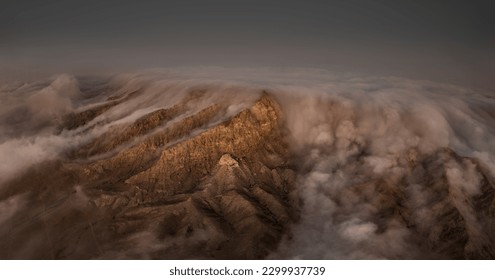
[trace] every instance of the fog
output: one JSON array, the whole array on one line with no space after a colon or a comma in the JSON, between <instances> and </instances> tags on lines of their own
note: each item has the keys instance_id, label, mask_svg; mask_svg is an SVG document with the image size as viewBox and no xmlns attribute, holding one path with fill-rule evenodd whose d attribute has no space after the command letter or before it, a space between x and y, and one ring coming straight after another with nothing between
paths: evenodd
<instances>
[{"instance_id":1,"label":"fog","mask_svg":"<svg viewBox=\"0 0 495 280\"><path fill-rule=\"evenodd\" d=\"M495 126L493 115L495 101L490 94L485 95L457 87L422 81L411 81L392 78L370 79L352 78L334 83L322 84L310 89L281 87L284 96L280 98L301 164L298 187L304 202L301 224L295 226L291 239L281 246L281 252L272 256L310 259L375 258L433 258L414 245L414 233L394 216L378 222L376 216L379 209L385 202L379 199L380 180L385 180L390 187L406 193L406 201L415 213L417 226L427 231L443 219L434 214L436 208L430 202L438 199L436 191L429 190L423 174L412 171L411 162L433 155L443 149L450 149L462 156L476 158L493 175L495 145L492 140ZM439 158L444 169L437 170L439 176L445 170L453 200L465 220L472 235L480 234L480 224L486 221L478 221L467 198L480 193L480 174L472 162L465 160L460 165L452 160ZM355 192L350 189L363 184L364 193ZM386 230L378 230L377 222L385 225Z\"/></svg>"},{"instance_id":2,"label":"fog","mask_svg":"<svg viewBox=\"0 0 495 280\"><path fill-rule=\"evenodd\" d=\"M64 157L67 152L123 124L127 124L152 111L175 104L191 91L207 91L209 98L200 102L190 101L186 118L215 103L231 104L226 112L210 121L201 131L227 119L253 104L264 90L275 96L282 110L283 123L289 134L287 139L297 171L296 191L302 202L299 221L290 226L290 236L286 236L270 258L331 259L423 258L440 257L418 246L416 232L426 232L442 218L434 213L439 194L425 178L425 173L432 173L431 177L440 179L444 170L450 199L465 221L468 234L474 240L471 245L475 247L492 238L484 235L482 228L485 223L475 213L470 199L481 193L481 183L487 175L492 182L495 174L495 96L493 92L422 80L411 80L394 77L375 77L333 73L317 69L293 69L289 70L255 69L198 68L194 69L158 69L86 79L65 74L34 82L5 82L0 89L0 189L30 167L48 160ZM378 209L387 203L380 195L384 193L400 192L405 197L403 203L409 207L417 228L414 232L399 221L398 216L380 216ZM119 103L76 130L60 130L66 115L102 105L109 96ZM20 194L0 202L0 225L28 207ZM167 247L143 233L133 250L144 251ZM417 169L410 166L422 160L441 167ZM451 158L447 151L452 151L463 159ZM140 98L124 99L137 91ZM438 235L430 234L428 239L439 239ZM386 184L385 191L380 184Z\"/></svg>"}]
</instances>

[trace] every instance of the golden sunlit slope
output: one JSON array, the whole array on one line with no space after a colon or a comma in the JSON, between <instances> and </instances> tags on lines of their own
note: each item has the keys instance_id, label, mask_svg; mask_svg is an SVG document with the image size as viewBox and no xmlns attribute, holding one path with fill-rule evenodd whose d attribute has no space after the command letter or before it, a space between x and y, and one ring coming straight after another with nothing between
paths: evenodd
<instances>
[{"instance_id":1,"label":"golden sunlit slope","mask_svg":"<svg viewBox=\"0 0 495 280\"><path fill-rule=\"evenodd\" d=\"M29 200L30 208L11 223L12 230L7 233L11 241L2 245L2 258L131 258L140 257L167 258L262 258L275 248L288 226L297 216L297 204L292 194L296 175L290 166L279 107L272 98L264 93L252 106L224 121L219 121L228 104L212 104L197 112L189 113L187 104L198 101L205 93L192 93L171 108L153 111L130 123L114 126L100 136L68 152L65 159L43 163L34 167L21 177L10 183L3 193L3 197L31 190ZM117 103L109 100L109 103L71 116L68 128L75 129L77 124L82 125ZM25 240L34 234L41 237L26 245ZM152 249L135 246L135 242L148 244Z\"/></svg>"}]
</instances>

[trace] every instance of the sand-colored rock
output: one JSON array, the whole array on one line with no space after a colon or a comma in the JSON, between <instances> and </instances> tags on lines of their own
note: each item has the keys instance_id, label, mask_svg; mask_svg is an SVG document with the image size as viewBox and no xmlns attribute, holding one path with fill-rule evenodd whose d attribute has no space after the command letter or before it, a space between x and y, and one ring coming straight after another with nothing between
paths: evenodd
<instances>
[{"instance_id":1,"label":"sand-colored rock","mask_svg":"<svg viewBox=\"0 0 495 280\"><path fill-rule=\"evenodd\" d=\"M189 95L177 104L151 112L131 123L121 125L67 153L67 159L58 162L55 169L45 170L42 164L25 177L30 179L10 183L12 187L21 182L27 190L37 184L43 185L34 195L43 199L32 199L31 216L50 204L53 215L40 214L38 223L29 222L27 227L14 227L17 234L8 250L1 250L0 257L9 258L210 258L224 259L262 258L275 248L290 224L296 220L298 206L289 199L294 186L287 143L285 142L281 111L273 98L265 92L254 105L223 121L218 121L229 104L211 104L192 114L187 108L189 103L201 100L203 93ZM128 97L120 97L92 110L69 116L68 130L82 125ZM22 247L23 239L36 233L61 242L40 242L16 253L11 250ZM65 194L57 205L50 195L44 195L48 192ZM74 184L81 186L75 194L72 188ZM72 177L70 184L61 177ZM51 172L54 176L44 177L45 172ZM70 204L77 196L80 203Z\"/></svg>"}]
</instances>

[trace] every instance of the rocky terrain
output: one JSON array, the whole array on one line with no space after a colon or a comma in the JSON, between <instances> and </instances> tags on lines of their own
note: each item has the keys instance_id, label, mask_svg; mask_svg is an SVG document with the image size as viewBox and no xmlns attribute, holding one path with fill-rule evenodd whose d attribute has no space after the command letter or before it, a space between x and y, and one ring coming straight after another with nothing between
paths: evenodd
<instances>
[{"instance_id":1,"label":"rocky terrain","mask_svg":"<svg viewBox=\"0 0 495 280\"><path fill-rule=\"evenodd\" d=\"M174 106L150 112L131 123L114 126L100 136L69 151L61 159L45 162L35 166L2 189L2 200L27 192L30 209L5 224L4 238L0 250L1 258L141 258L262 258L275 248L291 222L297 219L297 198L293 195L295 173L289 159L279 107L275 101L265 93L252 106L241 111L227 120L207 126L225 110L227 104L212 104L193 114L188 113L188 105L202 99L205 93L192 92ZM132 93L114 101L68 116L61 129L75 129L87 123L116 104L132 97ZM33 243L24 243L29 238Z\"/></svg>"},{"instance_id":2,"label":"rocky terrain","mask_svg":"<svg viewBox=\"0 0 495 280\"><path fill-rule=\"evenodd\" d=\"M462 156L450 147L441 145L428 149L416 144L394 152L393 163L381 168L378 163L373 141L351 135L348 124L336 116L348 115L358 132L360 120L337 100L319 99L317 107L326 108L317 120L326 126L330 134L304 135L312 141L300 142L294 128L294 115L286 104L289 98L305 106L303 98L256 88L241 102L224 93L218 94L208 87L188 88L162 104L151 106L155 101L147 97L145 87L120 88L103 86L87 92L78 109L66 111L55 119L54 136L72 140L56 155L33 164L2 184L0 191L0 259L118 259L122 258L183 259L344 258L494 259L495 254L495 180L490 166L473 157ZM303 129L319 126L303 120ZM327 159L338 156L342 159L326 163Z\"/></svg>"}]
</instances>

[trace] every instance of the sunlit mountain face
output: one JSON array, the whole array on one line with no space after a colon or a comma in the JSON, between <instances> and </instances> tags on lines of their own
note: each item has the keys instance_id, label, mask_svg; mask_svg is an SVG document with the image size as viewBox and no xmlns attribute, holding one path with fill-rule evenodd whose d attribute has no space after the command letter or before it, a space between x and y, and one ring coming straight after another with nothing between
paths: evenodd
<instances>
[{"instance_id":1,"label":"sunlit mountain face","mask_svg":"<svg viewBox=\"0 0 495 280\"><path fill-rule=\"evenodd\" d=\"M0 87L0 259L372 259L494 259L495 252L495 95L493 91L423 80L336 73L316 69L218 68L174 69L83 76L65 74L42 78L4 81Z\"/></svg>"}]
</instances>

